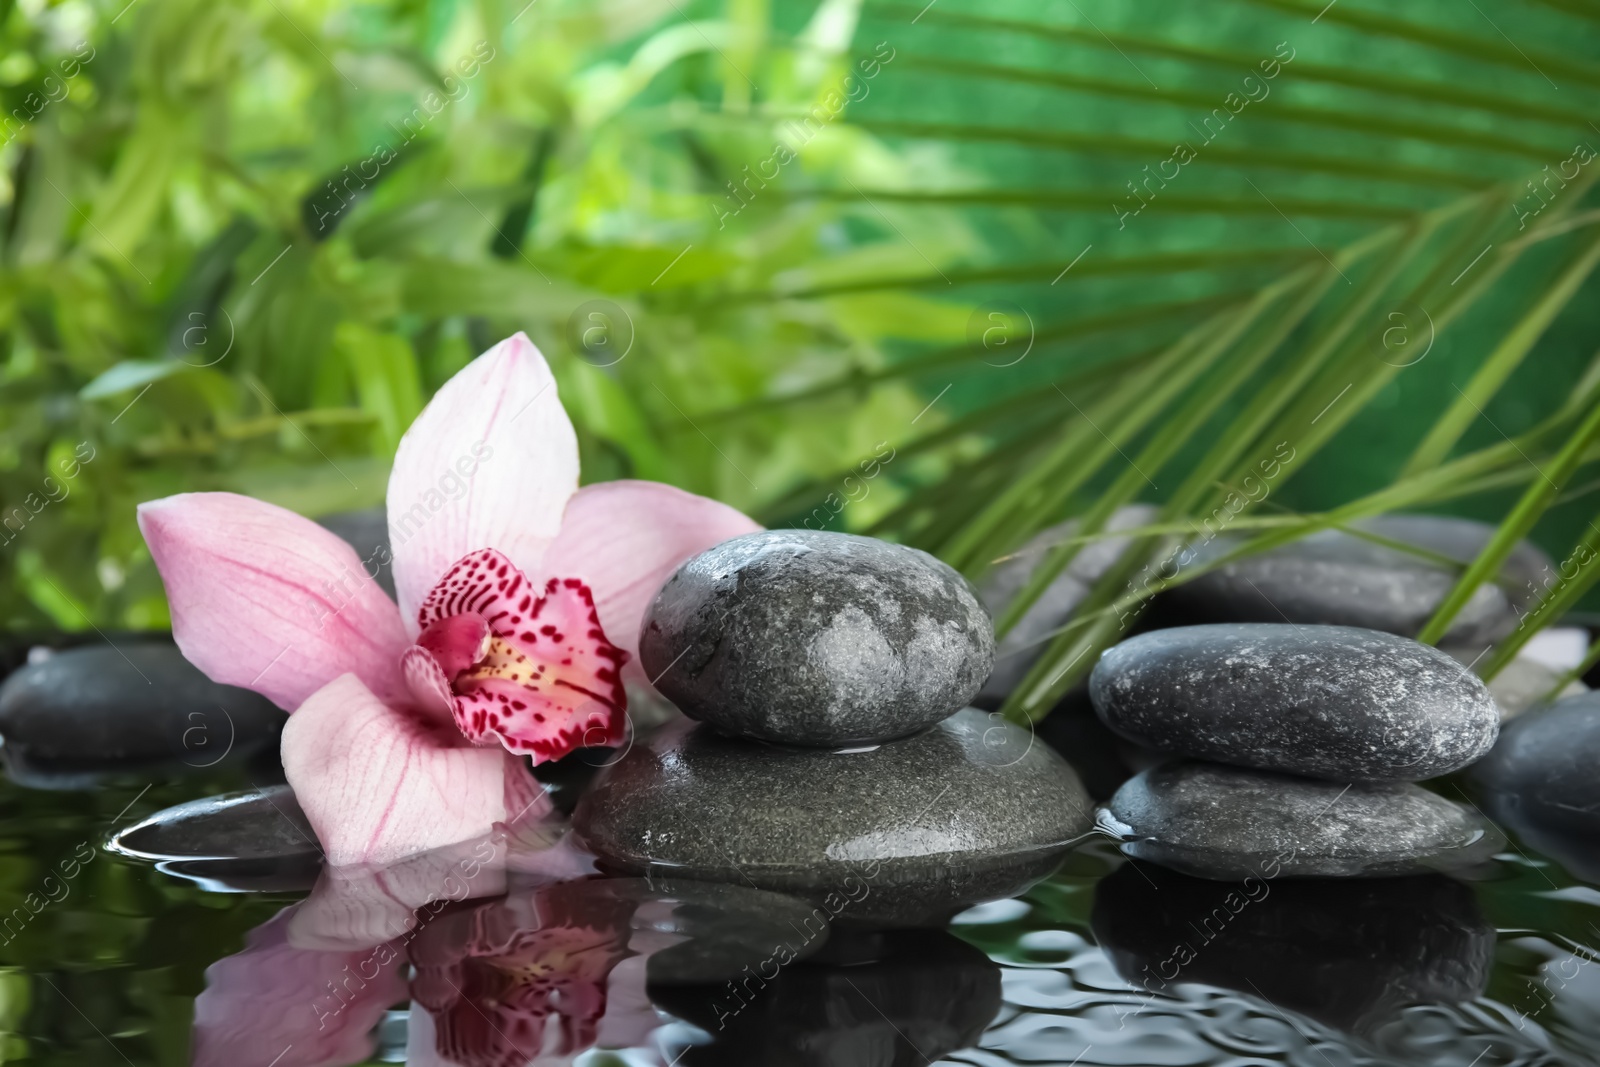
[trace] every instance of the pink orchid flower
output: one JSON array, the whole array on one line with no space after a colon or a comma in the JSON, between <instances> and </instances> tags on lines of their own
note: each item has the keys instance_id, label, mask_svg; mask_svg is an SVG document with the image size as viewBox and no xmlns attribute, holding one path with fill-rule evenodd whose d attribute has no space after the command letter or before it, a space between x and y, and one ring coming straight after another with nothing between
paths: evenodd
<instances>
[{"instance_id":1,"label":"pink orchid flower","mask_svg":"<svg viewBox=\"0 0 1600 1067\"><path fill-rule=\"evenodd\" d=\"M644 681L636 666L639 628L648 600L681 561L717 543L760 527L733 508L656 482L618 481L578 488L577 440L542 355L521 332L478 357L440 389L400 442L386 493L398 611L348 544L310 520L271 504L230 493L187 493L140 505L138 522L167 589L176 643L187 658L215 681L254 689L291 713L280 751L288 780L332 865L377 864L478 836L546 805L525 759L552 760L581 745L620 744L625 726L624 677Z\"/></svg>"}]
</instances>

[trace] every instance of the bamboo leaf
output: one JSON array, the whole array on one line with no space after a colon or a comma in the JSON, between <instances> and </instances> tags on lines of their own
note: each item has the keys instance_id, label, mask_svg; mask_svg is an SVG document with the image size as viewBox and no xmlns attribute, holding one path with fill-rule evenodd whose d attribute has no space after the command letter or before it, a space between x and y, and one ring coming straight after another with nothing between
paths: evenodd
<instances>
[{"instance_id":1,"label":"bamboo leaf","mask_svg":"<svg viewBox=\"0 0 1600 1067\"><path fill-rule=\"evenodd\" d=\"M1577 250L1552 284L1524 314L1493 350L1443 416L1437 420L1401 472L1408 474L1438 463L1446 456L1470 424L1483 415L1482 411L1572 298L1600 261L1600 232Z\"/></svg>"},{"instance_id":2,"label":"bamboo leaf","mask_svg":"<svg viewBox=\"0 0 1600 1067\"><path fill-rule=\"evenodd\" d=\"M1600 405L1595 405L1547 469L1537 469L1540 477L1532 483L1418 635L1418 640L1428 643L1436 642L1448 629L1449 625L1482 583L1498 574L1505 560L1520 540L1526 536L1577 468L1582 464L1589 449L1600 441Z\"/></svg>"}]
</instances>

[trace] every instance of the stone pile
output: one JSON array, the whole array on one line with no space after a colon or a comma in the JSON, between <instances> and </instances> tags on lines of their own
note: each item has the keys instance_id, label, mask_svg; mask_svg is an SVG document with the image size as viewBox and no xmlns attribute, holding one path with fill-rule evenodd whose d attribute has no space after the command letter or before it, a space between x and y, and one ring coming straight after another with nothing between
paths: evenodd
<instances>
[{"instance_id":1,"label":"stone pile","mask_svg":"<svg viewBox=\"0 0 1600 1067\"><path fill-rule=\"evenodd\" d=\"M991 620L962 576L923 552L863 537L801 530L773 530L736 537L684 563L659 592L645 615L640 662L653 684L692 720L658 732L603 772L576 808L575 825L586 843L611 868L747 883L824 902L832 913L876 925L936 923L970 903L1013 893L1052 868L1063 850L1090 828L1090 802L1075 774L1053 751L998 717L966 707L990 673L995 648Z\"/></svg>"},{"instance_id":2,"label":"stone pile","mask_svg":"<svg viewBox=\"0 0 1600 1067\"><path fill-rule=\"evenodd\" d=\"M1504 840L1480 814L1411 783L1464 768L1489 752L1498 734L1500 713L1482 681L1437 649L1386 632L1345 626L1248 623L1178 627L1139 635L1108 650L1091 674L1089 690L1096 711L1108 728L1139 745L1190 760L1150 768L1124 784L1108 803L1101 825L1124 840L1124 852L1204 878L1395 875L1482 862L1501 848Z\"/></svg>"}]
</instances>

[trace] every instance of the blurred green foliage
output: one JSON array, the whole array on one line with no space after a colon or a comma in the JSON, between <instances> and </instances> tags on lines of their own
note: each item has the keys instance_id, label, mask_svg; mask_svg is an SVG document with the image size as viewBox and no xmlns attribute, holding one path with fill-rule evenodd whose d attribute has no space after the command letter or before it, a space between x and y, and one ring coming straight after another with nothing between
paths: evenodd
<instances>
[{"instance_id":1,"label":"blurred green foliage","mask_svg":"<svg viewBox=\"0 0 1600 1067\"><path fill-rule=\"evenodd\" d=\"M1169 530L1214 513L1247 470L1285 442L1296 463L1236 530L1259 533L1251 549L1380 510L1441 509L1506 521L1462 595L1525 533L1564 561L1595 528L1597 257L1593 151L1600 145L1600 3L1582 0L1467 5L1417 0L1400 13L1356 0L1213 0L1181 7L1104 0L902 3L633 0L306 2L274 0L33 1L0 8L0 96L12 117L0 155L0 506L23 519L0 535L0 596L7 628L164 625L162 591L131 519L137 501L191 489L237 489L316 515L379 503L396 438L438 384L496 339L523 328L550 358L582 441L585 479L658 478L731 502L766 521L871 531L931 549L972 575L1064 515L1084 515L1087 539L1119 502L1156 500ZM1118 632L1107 624L1161 548L1155 531L1134 546L1052 648L1012 713L1039 715ZM1600 565L1552 590L1547 621L1576 604ZM1071 560L1072 543L1052 553L1039 581Z\"/></svg>"},{"instance_id":2,"label":"blurred green foliage","mask_svg":"<svg viewBox=\"0 0 1600 1067\"><path fill-rule=\"evenodd\" d=\"M875 422L913 417L921 403L905 388L795 418L779 412L742 420L735 431L701 418L855 360L871 361L886 340L944 312L908 295L882 308L779 305L737 298L848 249L837 209L758 203L735 230L718 224L709 190L736 175L721 155L770 156L771 134L702 119L707 108L749 117L749 90L729 64L752 65L771 29L759 4L693 23L665 3L339 5L141 0L124 11L77 2L5 8L0 75L8 108L55 94L4 148L5 249L0 281L0 501L28 509L0 551L0 599L9 628L163 625L161 589L131 519L138 501L183 490L229 489L264 497L313 515L380 503L395 442L434 388L496 339L523 328L550 358L581 437L586 481L628 475L671 481L751 509L802 472L824 473L872 450ZM854 7L830 3L795 26L809 47L762 58L763 103L809 109L850 60ZM903 163L864 133L830 123L791 169L819 175L864 158L881 174L902 174ZM82 54L75 78L48 82L61 61Z\"/></svg>"}]
</instances>

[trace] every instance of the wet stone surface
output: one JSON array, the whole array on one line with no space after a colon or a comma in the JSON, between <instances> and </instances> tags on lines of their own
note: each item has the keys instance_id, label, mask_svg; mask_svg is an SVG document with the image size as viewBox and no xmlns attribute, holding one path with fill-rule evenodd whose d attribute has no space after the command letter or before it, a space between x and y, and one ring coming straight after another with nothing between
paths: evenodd
<instances>
[{"instance_id":1,"label":"wet stone surface","mask_svg":"<svg viewBox=\"0 0 1600 1067\"><path fill-rule=\"evenodd\" d=\"M1338 877L1377 877L1472 866L1490 859L1504 844L1503 836L1473 810L1408 782L1342 784L1206 763L1182 762L1146 770L1120 787L1100 817L1100 825L1122 838L1124 853L1201 878L1224 879L1333 876Z\"/></svg>"},{"instance_id":2,"label":"wet stone surface","mask_svg":"<svg viewBox=\"0 0 1600 1067\"><path fill-rule=\"evenodd\" d=\"M1281 622L1359 626L1409 636L1417 634L1456 582L1460 569L1442 561L1337 530L1325 530L1265 553L1234 561L1162 594L1163 611L1174 623ZM1457 643L1491 642L1509 633L1537 596L1541 583L1555 574L1548 556L1526 541L1518 545L1502 570L1500 584L1487 583L1478 589L1452 625L1446 640ZM1366 532L1462 563L1471 562L1493 534L1495 527L1467 519L1425 515L1388 515L1356 524ZM1190 567L1217 559L1238 547L1239 539L1226 534L1198 548Z\"/></svg>"},{"instance_id":3,"label":"wet stone surface","mask_svg":"<svg viewBox=\"0 0 1600 1067\"><path fill-rule=\"evenodd\" d=\"M1156 631L1131 638L1105 652L1090 677L1090 694L1099 715L1110 728L1138 744L1190 757L1342 781L1421 780L1455 771L1486 754L1498 733L1499 711L1484 684L1444 652L1391 634L1349 627L1278 624L1217 624Z\"/></svg>"},{"instance_id":4,"label":"wet stone surface","mask_svg":"<svg viewBox=\"0 0 1600 1067\"><path fill-rule=\"evenodd\" d=\"M864 751L844 753L754 744L728 738L702 726L674 725L639 743L615 765L605 770L577 807L575 825L586 844L613 868L737 882L794 893L855 921L916 926L946 917L970 903L1015 893L1052 870L1066 846L1090 827L1091 802L1074 772L1047 746L996 717L969 709L917 736Z\"/></svg>"},{"instance_id":5,"label":"wet stone surface","mask_svg":"<svg viewBox=\"0 0 1600 1067\"><path fill-rule=\"evenodd\" d=\"M197 860L265 860L320 853L315 836L288 785L204 798L166 808L115 835L112 848L125 854L158 859Z\"/></svg>"},{"instance_id":6,"label":"wet stone surface","mask_svg":"<svg viewBox=\"0 0 1600 1067\"><path fill-rule=\"evenodd\" d=\"M249 691L212 682L184 659L174 644L159 640L106 646L86 646L55 652L14 672L0 688L0 730L8 760L14 756L36 771L111 768L168 762L204 769L230 757L244 757L275 742L287 716L267 699Z\"/></svg>"},{"instance_id":7,"label":"wet stone surface","mask_svg":"<svg viewBox=\"0 0 1600 1067\"><path fill-rule=\"evenodd\" d=\"M993 663L993 625L969 584L953 570L924 552L864 537L806 530L773 530L736 537L686 562L665 584L646 613L640 643L642 666L657 688L688 715L734 735L784 743L835 747L870 743L904 736L931 725L965 706L989 674Z\"/></svg>"},{"instance_id":8,"label":"wet stone surface","mask_svg":"<svg viewBox=\"0 0 1600 1067\"><path fill-rule=\"evenodd\" d=\"M1492 752L1471 770L1474 781L1498 797L1497 807L1537 825L1600 836L1600 691L1564 698L1547 708L1538 709L1507 724Z\"/></svg>"}]
</instances>

